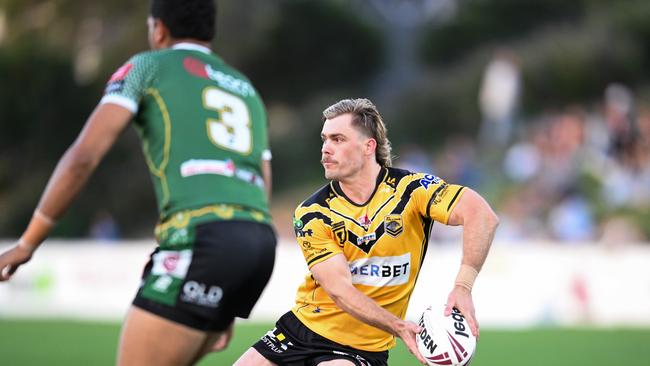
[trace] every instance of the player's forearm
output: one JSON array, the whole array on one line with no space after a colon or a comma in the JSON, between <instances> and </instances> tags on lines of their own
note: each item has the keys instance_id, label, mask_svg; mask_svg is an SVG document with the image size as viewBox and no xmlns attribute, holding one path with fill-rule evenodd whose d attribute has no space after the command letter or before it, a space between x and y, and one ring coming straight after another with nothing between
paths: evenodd
<instances>
[{"instance_id":1,"label":"player's forearm","mask_svg":"<svg viewBox=\"0 0 650 366\"><path fill-rule=\"evenodd\" d=\"M39 208L42 212L55 219L57 219L63 215L79 192L85 185L89 177L97 166L99 159L93 158L92 154L85 152L74 144L64 155L57 165L39 202Z\"/></svg>"},{"instance_id":2,"label":"player's forearm","mask_svg":"<svg viewBox=\"0 0 650 366\"><path fill-rule=\"evenodd\" d=\"M352 286L342 286L329 294L332 298L341 309L367 324L383 330L391 334L397 334L397 329L403 321L391 313L380 306L374 301L362 293Z\"/></svg>"},{"instance_id":3,"label":"player's forearm","mask_svg":"<svg viewBox=\"0 0 650 366\"><path fill-rule=\"evenodd\" d=\"M469 215L465 219L463 230L463 256L462 263L475 269L477 272L481 270L486 258L493 240L495 232L499 222L498 218L486 203L485 206L477 209L473 215Z\"/></svg>"},{"instance_id":4,"label":"player's forearm","mask_svg":"<svg viewBox=\"0 0 650 366\"><path fill-rule=\"evenodd\" d=\"M99 161L86 154L73 145L64 155L57 165L45 189L34 215L22 237L23 241L34 249L46 238L54 223L58 218L62 216L81 189L85 184Z\"/></svg>"}]
</instances>

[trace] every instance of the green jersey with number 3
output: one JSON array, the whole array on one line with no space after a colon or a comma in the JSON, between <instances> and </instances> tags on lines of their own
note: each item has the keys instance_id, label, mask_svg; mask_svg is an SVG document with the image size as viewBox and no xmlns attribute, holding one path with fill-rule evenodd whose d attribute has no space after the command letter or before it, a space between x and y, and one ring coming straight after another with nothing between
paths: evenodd
<instances>
[{"instance_id":1,"label":"green jersey with number 3","mask_svg":"<svg viewBox=\"0 0 650 366\"><path fill-rule=\"evenodd\" d=\"M136 55L114 73L108 83L102 103L116 103L134 112L134 122L142 140L143 152L153 180L162 221L175 212L222 204L233 205L268 215L269 210L264 188L261 165L263 159L270 159L267 132L267 118L261 98L248 80L205 47L192 43L180 43L169 49L145 52Z\"/></svg>"}]
</instances>

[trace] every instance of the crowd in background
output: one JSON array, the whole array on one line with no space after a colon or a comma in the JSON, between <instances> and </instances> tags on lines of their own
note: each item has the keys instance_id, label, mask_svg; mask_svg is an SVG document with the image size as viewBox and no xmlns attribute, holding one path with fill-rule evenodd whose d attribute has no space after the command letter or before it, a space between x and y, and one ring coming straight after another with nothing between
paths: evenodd
<instances>
[{"instance_id":1,"label":"crowd in background","mask_svg":"<svg viewBox=\"0 0 650 366\"><path fill-rule=\"evenodd\" d=\"M602 242L612 245L649 240L650 208L650 106L638 100L630 89L620 84L610 84L603 92L602 102L595 106L571 105L559 110L550 110L536 116L525 118L518 114L518 96L523 87L517 73L516 58L502 50L486 68L478 100L484 117L478 136L458 136L447 140L444 147L430 155L417 146L407 146L399 152L399 166L418 171L431 171L451 182L465 185L486 193L498 211L501 221L496 239L513 243L535 240L550 240L568 243ZM441 229L439 225L432 234L435 240L456 239L462 231L455 229Z\"/></svg>"},{"instance_id":2,"label":"crowd in background","mask_svg":"<svg viewBox=\"0 0 650 366\"><path fill-rule=\"evenodd\" d=\"M324 182L318 160L320 116L323 106L345 97L367 97L377 104L387 122L397 165L434 173L450 181L477 189L499 212L502 221L497 236L517 243L528 239L557 240L567 243L603 241L615 244L650 239L650 220L648 170L648 140L650 97L650 2L641 0L619 2L542 0L527 3L515 0L458 1L424 0L395 1L363 0L343 2L324 0L258 2L245 0L221 3L217 51L228 62L242 70L255 83L267 107L273 156L273 213L279 234L292 237L291 214L297 203L295 191L310 193ZM75 138L116 66L147 45L141 16L149 5L121 0L106 3L54 0L35 2L11 0L0 5L0 121L0 164L0 209L11 214L0 216L0 237L15 238L20 235L58 158ZM135 130L129 129L100 166L91 183L55 228L54 237L66 238L90 237L100 239L151 238L157 205ZM433 233L435 239L457 238L459 231L438 225Z\"/></svg>"}]
</instances>

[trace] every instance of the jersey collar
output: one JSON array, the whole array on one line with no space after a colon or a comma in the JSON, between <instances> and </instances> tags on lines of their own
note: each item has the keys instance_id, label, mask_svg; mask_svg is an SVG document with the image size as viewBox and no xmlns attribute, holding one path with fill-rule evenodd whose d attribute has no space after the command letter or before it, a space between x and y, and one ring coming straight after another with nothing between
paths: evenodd
<instances>
[{"instance_id":1,"label":"jersey collar","mask_svg":"<svg viewBox=\"0 0 650 366\"><path fill-rule=\"evenodd\" d=\"M207 47L203 46L199 44L188 42L182 42L174 44L171 48L174 49L189 50L198 51L207 54L211 54L211 50Z\"/></svg>"},{"instance_id":2,"label":"jersey collar","mask_svg":"<svg viewBox=\"0 0 650 366\"><path fill-rule=\"evenodd\" d=\"M384 181L388 174L388 168L382 167L376 179L375 188L374 190L366 202L361 204L356 203L348 197L345 194L341 188L339 182L334 180L330 183L332 188L336 194L342 197L347 201L353 205L359 207L363 207L367 205L373 198L380 184Z\"/></svg>"}]
</instances>

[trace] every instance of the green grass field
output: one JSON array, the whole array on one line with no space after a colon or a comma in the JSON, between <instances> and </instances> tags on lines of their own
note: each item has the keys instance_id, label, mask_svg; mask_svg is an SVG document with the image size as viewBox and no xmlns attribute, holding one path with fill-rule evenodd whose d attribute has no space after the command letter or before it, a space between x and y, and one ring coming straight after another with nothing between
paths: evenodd
<instances>
[{"instance_id":1,"label":"green grass field","mask_svg":"<svg viewBox=\"0 0 650 366\"><path fill-rule=\"evenodd\" d=\"M650 329L633 330L629 329L596 330L584 329L560 329L554 328L519 331L507 331L482 329L478 351L472 366L507 366L511 365L568 366L582 365L597 366L650 366ZM120 325L71 321L23 321L0 319L0 365L13 366L52 365L80 366L113 365ZM242 324L237 327L230 347L224 352L204 358L200 365L231 365L238 356L270 328L271 324L256 325ZM417 365L416 361L400 343L391 353L389 361L390 366Z\"/></svg>"}]
</instances>

